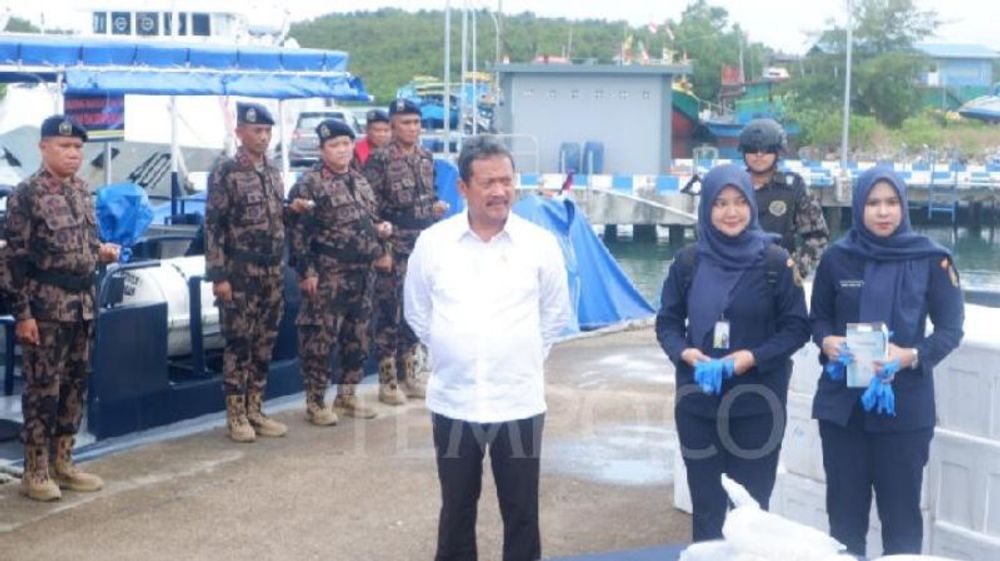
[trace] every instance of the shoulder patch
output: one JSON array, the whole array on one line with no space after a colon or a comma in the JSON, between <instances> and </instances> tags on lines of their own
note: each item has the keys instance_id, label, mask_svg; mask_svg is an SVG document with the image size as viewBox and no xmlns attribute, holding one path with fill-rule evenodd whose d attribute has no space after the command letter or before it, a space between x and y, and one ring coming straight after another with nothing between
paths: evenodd
<instances>
[{"instance_id":1,"label":"shoulder patch","mask_svg":"<svg viewBox=\"0 0 1000 561\"><path fill-rule=\"evenodd\" d=\"M944 257L939 264L941 268L947 271L951 283L955 288L960 288L960 278L954 265L950 258Z\"/></svg>"}]
</instances>

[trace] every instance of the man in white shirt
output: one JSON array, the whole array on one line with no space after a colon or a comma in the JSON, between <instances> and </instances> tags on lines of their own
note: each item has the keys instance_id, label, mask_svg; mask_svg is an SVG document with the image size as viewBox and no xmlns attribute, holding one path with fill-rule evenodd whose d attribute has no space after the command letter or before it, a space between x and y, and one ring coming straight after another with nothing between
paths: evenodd
<instances>
[{"instance_id":1,"label":"man in white shirt","mask_svg":"<svg viewBox=\"0 0 1000 561\"><path fill-rule=\"evenodd\" d=\"M504 525L503 561L533 561L541 557L538 509L539 459L545 410L543 362L554 340L570 317L567 277L561 251L554 235L510 212L516 196L513 157L501 143L488 135L465 140L459 158L460 188L469 209L421 232L409 261L404 287L404 318L431 353L432 372L427 389L427 406L432 411L433 431L442 496L436 561L476 561L475 525L485 451L488 447Z\"/></svg>"}]
</instances>

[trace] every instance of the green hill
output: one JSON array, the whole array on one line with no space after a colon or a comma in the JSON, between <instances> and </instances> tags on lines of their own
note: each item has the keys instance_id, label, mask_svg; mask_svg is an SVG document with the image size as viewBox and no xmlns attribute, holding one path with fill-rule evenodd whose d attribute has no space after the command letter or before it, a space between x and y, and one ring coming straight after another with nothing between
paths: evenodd
<instances>
[{"instance_id":1,"label":"green hill","mask_svg":"<svg viewBox=\"0 0 1000 561\"><path fill-rule=\"evenodd\" d=\"M397 9L382 9L377 11L333 14L293 25L290 34L304 47L345 50L351 54L350 71L364 79L369 92L376 96L378 104L394 98L396 89L418 75L441 76L444 62L444 11L421 11L413 13ZM617 56L625 35L630 31L654 49L657 57L666 37L652 39L648 29L630 30L625 22L588 20L582 21L537 17L529 11L522 14L505 16L503 20L503 43L500 51L514 62L527 62L539 55L562 56L568 52L574 60L593 59L598 62L609 63ZM496 28L489 12L484 10L477 13L477 57L479 69L484 70L496 59ZM455 9L452 19L452 66L455 79L459 75L461 63L461 12Z\"/></svg>"}]
</instances>

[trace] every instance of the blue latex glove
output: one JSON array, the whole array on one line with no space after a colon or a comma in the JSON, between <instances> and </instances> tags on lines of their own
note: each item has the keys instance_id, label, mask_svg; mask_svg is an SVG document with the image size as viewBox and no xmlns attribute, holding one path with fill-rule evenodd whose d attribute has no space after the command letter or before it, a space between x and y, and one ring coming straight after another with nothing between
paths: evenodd
<instances>
[{"instance_id":1,"label":"blue latex glove","mask_svg":"<svg viewBox=\"0 0 1000 561\"><path fill-rule=\"evenodd\" d=\"M723 379L730 379L734 374L734 361L731 359L715 359L707 361L700 362L695 365L694 376L696 382L704 393L711 395L717 395L721 392L721 388Z\"/></svg>"},{"instance_id":2,"label":"blue latex glove","mask_svg":"<svg viewBox=\"0 0 1000 561\"><path fill-rule=\"evenodd\" d=\"M854 362L854 357L847 345L845 341L838 346L839 354L837 361L828 361L825 366L824 370L831 380L835 381L839 381L844 379L846 375L846 367L850 364Z\"/></svg>"},{"instance_id":3,"label":"blue latex glove","mask_svg":"<svg viewBox=\"0 0 1000 561\"><path fill-rule=\"evenodd\" d=\"M901 366L899 360L894 360L885 364L881 373L871 379L871 383L861 397L861 401L865 411L870 412L874 409L877 414L895 416L895 397L891 382L889 382L899 370Z\"/></svg>"}]
</instances>

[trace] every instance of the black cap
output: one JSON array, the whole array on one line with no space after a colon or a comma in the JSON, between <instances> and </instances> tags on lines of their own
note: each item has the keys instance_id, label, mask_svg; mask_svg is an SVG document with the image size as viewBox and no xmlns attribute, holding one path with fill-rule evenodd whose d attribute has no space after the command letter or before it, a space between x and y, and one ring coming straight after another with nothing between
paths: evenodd
<instances>
[{"instance_id":1,"label":"black cap","mask_svg":"<svg viewBox=\"0 0 1000 561\"><path fill-rule=\"evenodd\" d=\"M316 132L319 138L320 146L330 139L342 136L347 136L353 140L355 136L353 129L345 122L339 119L328 119L321 122L316 128Z\"/></svg>"},{"instance_id":2,"label":"black cap","mask_svg":"<svg viewBox=\"0 0 1000 561\"><path fill-rule=\"evenodd\" d=\"M390 117L397 114L415 114L419 116L421 115L421 111L419 105L413 101L408 99L400 98L393 101L388 108L388 112Z\"/></svg>"},{"instance_id":3,"label":"black cap","mask_svg":"<svg viewBox=\"0 0 1000 561\"><path fill-rule=\"evenodd\" d=\"M89 139L86 129L75 120L65 115L54 115L44 120L40 128L40 135L42 138L51 137L76 137L85 142Z\"/></svg>"},{"instance_id":4,"label":"black cap","mask_svg":"<svg viewBox=\"0 0 1000 561\"><path fill-rule=\"evenodd\" d=\"M237 102L237 120L238 124L263 125L274 125L275 122L270 113L264 106L260 104Z\"/></svg>"},{"instance_id":5,"label":"black cap","mask_svg":"<svg viewBox=\"0 0 1000 561\"><path fill-rule=\"evenodd\" d=\"M381 122L389 123L389 115L385 111L378 109L372 109L367 112L366 117L366 123Z\"/></svg>"}]
</instances>

